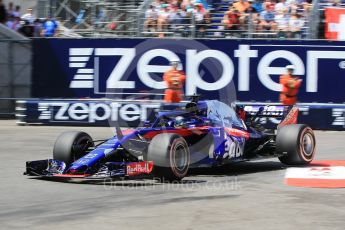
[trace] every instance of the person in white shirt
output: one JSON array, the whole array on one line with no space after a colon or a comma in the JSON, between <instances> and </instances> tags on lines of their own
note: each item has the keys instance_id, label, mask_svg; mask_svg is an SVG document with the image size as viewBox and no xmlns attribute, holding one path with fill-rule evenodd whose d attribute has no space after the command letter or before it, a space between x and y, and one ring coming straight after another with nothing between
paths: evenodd
<instances>
[{"instance_id":1,"label":"person in white shirt","mask_svg":"<svg viewBox=\"0 0 345 230\"><path fill-rule=\"evenodd\" d=\"M155 5L151 4L149 9L145 12L145 20L146 18L144 25L144 31L148 31L148 29L151 29L156 30L158 15L158 11L156 9Z\"/></svg>"},{"instance_id":2,"label":"person in white shirt","mask_svg":"<svg viewBox=\"0 0 345 230\"><path fill-rule=\"evenodd\" d=\"M275 22L277 23L278 35L279 38L284 38L286 37L286 33L288 29L289 19L289 15L283 13L281 14L276 14L275 17Z\"/></svg>"},{"instance_id":3,"label":"person in white shirt","mask_svg":"<svg viewBox=\"0 0 345 230\"><path fill-rule=\"evenodd\" d=\"M157 30L161 32L162 32L168 28L170 14L169 5L167 4L163 4L162 6L162 10L159 12L157 22ZM158 35L161 37L164 37L164 33L162 33Z\"/></svg>"},{"instance_id":4,"label":"person in white shirt","mask_svg":"<svg viewBox=\"0 0 345 230\"><path fill-rule=\"evenodd\" d=\"M289 37L292 38L301 38L301 35L302 29L304 25L304 21L301 17L297 12L294 12L290 18L289 23Z\"/></svg>"},{"instance_id":5,"label":"person in white shirt","mask_svg":"<svg viewBox=\"0 0 345 230\"><path fill-rule=\"evenodd\" d=\"M275 12L279 14L286 13L289 11L289 4L285 1L287 0L280 0L280 2L278 2L275 6Z\"/></svg>"},{"instance_id":6,"label":"person in white shirt","mask_svg":"<svg viewBox=\"0 0 345 230\"><path fill-rule=\"evenodd\" d=\"M205 30L206 23L205 18L205 13L200 9L202 9L202 5L200 4L195 4L195 8L193 13L194 15L196 27L197 37L203 37Z\"/></svg>"},{"instance_id":7,"label":"person in white shirt","mask_svg":"<svg viewBox=\"0 0 345 230\"><path fill-rule=\"evenodd\" d=\"M27 21L31 24L33 24L36 19L36 18L33 14L33 10L32 8L28 8L27 11L27 13L23 15L22 15L21 19L25 21Z\"/></svg>"}]
</instances>

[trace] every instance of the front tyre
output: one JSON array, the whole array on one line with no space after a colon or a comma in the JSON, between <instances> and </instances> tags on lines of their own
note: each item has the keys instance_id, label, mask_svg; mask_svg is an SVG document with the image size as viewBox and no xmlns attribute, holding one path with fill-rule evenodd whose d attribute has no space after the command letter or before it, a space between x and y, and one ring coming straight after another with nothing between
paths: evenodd
<instances>
[{"instance_id":1,"label":"front tyre","mask_svg":"<svg viewBox=\"0 0 345 230\"><path fill-rule=\"evenodd\" d=\"M148 148L147 157L148 161L153 161L154 164L153 175L164 181L179 181L186 176L189 168L190 162L190 153L187 142L184 138L180 136L175 134L164 133L157 135L152 139Z\"/></svg>"},{"instance_id":2,"label":"front tyre","mask_svg":"<svg viewBox=\"0 0 345 230\"><path fill-rule=\"evenodd\" d=\"M279 154L284 154L278 159L283 163L287 165L304 165L308 164L313 160L315 153L315 145L316 147L315 137L314 133L312 129L306 125L300 124L291 124L293 125L288 125L281 128L278 131L277 138L276 136L277 152Z\"/></svg>"},{"instance_id":3,"label":"front tyre","mask_svg":"<svg viewBox=\"0 0 345 230\"><path fill-rule=\"evenodd\" d=\"M78 131L69 131L61 134L57 139L54 145L53 154L53 159L59 160L65 162L67 166L68 165L85 155L85 151L90 147L94 145L92 139L87 133Z\"/></svg>"}]
</instances>

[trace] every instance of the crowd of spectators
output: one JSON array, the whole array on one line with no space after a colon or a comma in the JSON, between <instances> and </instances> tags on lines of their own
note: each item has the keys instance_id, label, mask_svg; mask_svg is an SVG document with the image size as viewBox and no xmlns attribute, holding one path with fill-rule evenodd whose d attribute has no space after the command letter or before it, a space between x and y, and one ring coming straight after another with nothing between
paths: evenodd
<instances>
[{"instance_id":1,"label":"crowd of spectators","mask_svg":"<svg viewBox=\"0 0 345 230\"><path fill-rule=\"evenodd\" d=\"M258 35L273 34L281 38L301 38L303 29L312 5L312 0L235 0L230 3L228 11L226 11L219 28L224 30L228 34L250 33ZM211 18L208 3L216 1L198 0L155 0L145 14L144 32L149 33L157 34L161 37L170 32L171 33L179 30L185 32L191 32L190 25L195 25L196 37L202 37L205 33L205 29L211 24Z\"/></svg>"},{"instance_id":2,"label":"crowd of spectators","mask_svg":"<svg viewBox=\"0 0 345 230\"><path fill-rule=\"evenodd\" d=\"M311 0L236 0L230 4L229 9L225 14L222 22L224 25L226 30L233 31L248 31L249 26L252 34L257 34L258 36L268 34L275 34L280 38L301 38L303 28L310 12L312 4Z\"/></svg>"},{"instance_id":3,"label":"crowd of spectators","mask_svg":"<svg viewBox=\"0 0 345 230\"><path fill-rule=\"evenodd\" d=\"M206 26L210 21L209 13L208 8L208 2L205 0L156 0L150 5L149 9L145 12L145 16L144 31L149 32L156 34L161 37L164 37L166 33L171 32L175 32L179 31L183 33L190 33L191 29L190 25L194 24L196 28L195 31L196 32L195 37L202 37L205 31Z\"/></svg>"},{"instance_id":4,"label":"crowd of spectators","mask_svg":"<svg viewBox=\"0 0 345 230\"><path fill-rule=\"evenodd\" d=\"M50 17L43 19L36 18L32 8L27 8L26 13L21 15L21 9L19 5L15 6L12 2L9 3L7 8L4 4L2 0L0 0L0 22L9 28L13 30L18 32L27 37L53 37L56 35L58 27L58 23Z\"/></svg>"}]
</instances>

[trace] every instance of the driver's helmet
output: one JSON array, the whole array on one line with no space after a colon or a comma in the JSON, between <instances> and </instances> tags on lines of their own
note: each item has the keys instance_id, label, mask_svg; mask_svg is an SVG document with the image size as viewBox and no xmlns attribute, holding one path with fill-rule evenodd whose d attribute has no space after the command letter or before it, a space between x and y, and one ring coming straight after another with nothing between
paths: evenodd
<instances>
[{"instance_id":1,"label":"driver's helmet","mask_svg":"<svg viewBox=\"0 0 345 230\"><path fill-rule=\"evenodd\" d=\"M182 116L177 116L174 121L174 127L177 128L184 128L186 123L185 118Z\"/></svg>"}]
</instances>

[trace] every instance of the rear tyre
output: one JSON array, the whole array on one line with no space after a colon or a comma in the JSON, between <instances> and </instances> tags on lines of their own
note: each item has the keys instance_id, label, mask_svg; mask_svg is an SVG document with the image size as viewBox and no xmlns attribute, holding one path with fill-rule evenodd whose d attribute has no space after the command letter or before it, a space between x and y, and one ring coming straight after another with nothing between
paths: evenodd
<instances>
[{"instance_id":1,"label":"rear tyre","mask_svg":"<svg viewBox=\"0 0 345 230\"><path fill-rule=\"evenodd\" d=\"M53 159L59 160L65 162L67 166L68 165L85 155L85 151L90 147L94 145L92 139L87 133L78 131L69 131L61 134L57 139L54 145L53 154Z\"/></svg>"},{"instance_id":2,"label":"rear tyre","mask_svg":"<svg viewBox=\"0 0 345 230\"><path fill-rule=\"evenodd\" d=\"M165 181L171 182L172 181L179 181L186 176L189 168L190 162L190 152L186 141L183 137L179 136L180 135L164 133L156 135L152 140L148 148L147 158L149 161L153 161L154 165L153 174L164 182Z\"/></svg>"},{"instance_id":3,"label":"rear tyre","mask_svg":"<svg viewBox=\"0 0 345 230\"><path fill-rule=\"evenodd\" d=\"M285 155L278 158L283 164L290 165L304 165L308 164L313 160L315 153L315 148L316 144L313 130L309 127L305 125L301 124L291 124L293 125L288 125L281 128L278 131L277 138L276 136L277 152L279 154L283 154Z\"/></svg>"}]
</instances>

